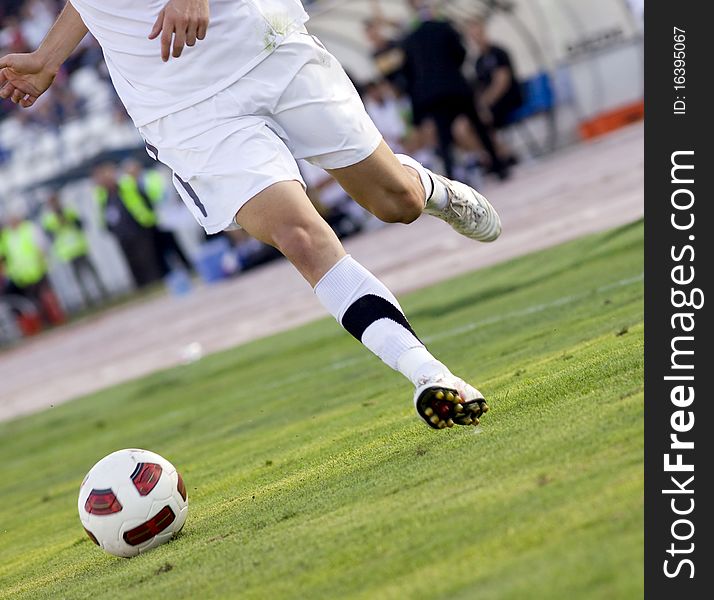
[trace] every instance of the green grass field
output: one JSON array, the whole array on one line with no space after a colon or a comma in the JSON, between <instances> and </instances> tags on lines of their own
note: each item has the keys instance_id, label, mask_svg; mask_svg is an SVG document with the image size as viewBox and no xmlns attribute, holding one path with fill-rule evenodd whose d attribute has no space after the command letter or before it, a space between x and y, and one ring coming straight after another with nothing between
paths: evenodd
<instances>
[{"instance_id":1,"label":"green grass field","mask_svg":"<svg viewBox=\"0 0 714 600\"><path fill-rule=\"evenodd\" d=\"M637 223L462 277L401 298L414 326L436 355L485 393L492 409L478 428L431 431L413 413L410 387L328 319L66 404L47 412L0 425L0 597L36 599L82 598L411 599L430 598L627 599L643 596L643 226ZM76 510L77 489L86 471L105 454L123 447L145 447L168 457L182 472L189 491L190 513L180 537L153 552L128 560L105 555L84 535Z\"/></svg>"}]
</instances>

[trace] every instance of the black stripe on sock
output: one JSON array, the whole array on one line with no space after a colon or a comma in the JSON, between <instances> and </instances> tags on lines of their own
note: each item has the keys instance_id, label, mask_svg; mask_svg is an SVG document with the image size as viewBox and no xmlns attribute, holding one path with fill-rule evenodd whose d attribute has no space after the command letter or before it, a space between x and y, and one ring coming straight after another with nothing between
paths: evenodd
<instances>
[{"instance_id":1,"label":"black stripe on sock","mask_svg":"<svg viewBox=\"0 0 714 600\"><path fill-rule=\"evenodd\" d=\"M390 319L405 328L410 332L418 339L414 331L403 313L393 304L384 298L374 295L365 295L354 302L345 313L342 319L342 324L345 329L357 339L361 341L363 334L368 327L375 322L381 319Z\"/></svg>"},{"instance_id":2,"label":"black stripe on sock","mask_svg":"<svg viewBox=\"0 0 714 600\"><path fill-rule=\"evenodd\" d=\"M432 198L435 191L435 183L433 177L428 172L427 174L431 183L431 192L428 196L427 201L426 199L427 204Z\"/></svg>"}]
</instances>

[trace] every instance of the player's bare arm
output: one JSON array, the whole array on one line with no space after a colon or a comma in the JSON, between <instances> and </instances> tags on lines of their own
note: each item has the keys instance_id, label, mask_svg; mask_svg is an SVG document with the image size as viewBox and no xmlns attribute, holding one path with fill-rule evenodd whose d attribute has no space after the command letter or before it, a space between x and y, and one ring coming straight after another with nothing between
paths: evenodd
<instances>
[{"instance_id":1,"label":"player's bare arm","mask_svg":"<svg viewBox=\"0 0 714 600\"><path fill-rule=\"evenodd\" d=\"M171 55L176 58L180 57L185 46L193 47L198 40L203 40L207 32L209 21L209 0L170 0L161 11L149 35L149 39L156 39L161 33L161 57L164 62L168 61Z\"/></svg>"},{"instance_id":2,"label":"player's bare arm","mask_svg":"<svg viewBox=\"0 0 714 600\"><path fill-rule=\"evenodd\" d=\"M80 16L69 1L38 49L33 53L11 54L0 58L0 98L9 99L25 108L32 106L36 101L51 85L59 69L88 31Z\"/></svg>"}]
</instances>

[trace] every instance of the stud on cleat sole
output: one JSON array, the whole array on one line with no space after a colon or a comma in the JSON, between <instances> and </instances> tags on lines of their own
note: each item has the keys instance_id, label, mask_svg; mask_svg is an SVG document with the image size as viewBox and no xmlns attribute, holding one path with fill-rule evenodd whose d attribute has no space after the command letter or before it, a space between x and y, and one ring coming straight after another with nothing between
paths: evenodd
<instances>
[{"instance_id":1,"label":"stud on cleat sole","mask_svg":"<svg viewBox=\"0 0 714 600\"><path fill-rule=\"evenodd\" d=\"M438 400L443 400L445 396L444 392L443 391L439 391L435 394L435 398Z\"/></svg>"},{"instance_id":2,"label":"stud on cleat sole","mask_svg":"<svg viewBox=\"0 0 714 600\"><path fill-rule=\"evenodd\" d=\"M424 412L424 414L428 417L432 417L434 414L434 412L432 408L431 407L427 407Z\"/></svg>"},{"instance_id":3,"label":"stud on cleat sole","mask_svg":"<svg viewBox=\"0 0 714 600\"><path fill-rule=\"evenodd\" d=\"M443 429L447 428L447 425L445 421L440 421L438 424L439 429Z\"/></svg>"},{"instance_id":4,"label":"stud on cleat sole","mask_svg":"<svg viewBox=\"0 0 714 600\"><path fill-rule=\"evenodd\" d=\"M462 413L464 412L464 408L462 404L458 403L454 408L455 412L458 413Z\"/></svg>"},{"instance_id":5,"label":"stud on cleat sole","mask_svg":"<svg viewBox=\"0 0 714 600\"><path fill-rule=\"evenodd\" d=\"M449 419L446 423L447 427L449 428L453 428L455 424L453 420L451 419Z\"/></svg>"},{"instance_id":6,"label":"stud on cleat sole","mask_svg":"<svg viewBox=\"0 0 714 600\"><path fill-rule=\"evenodd\" d=\"M440 420L438 416L437 415L433 415L430 419L431 423L435 425L439 424Z\"/></svg>"}]
</instances>

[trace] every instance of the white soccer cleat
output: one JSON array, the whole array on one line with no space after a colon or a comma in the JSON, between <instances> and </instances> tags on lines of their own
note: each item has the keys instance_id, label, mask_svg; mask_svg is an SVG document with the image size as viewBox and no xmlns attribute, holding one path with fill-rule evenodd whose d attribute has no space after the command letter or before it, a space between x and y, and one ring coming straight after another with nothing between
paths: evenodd
<instances>
[{"instance_id":1,"label":"white soccer cleat","mask_svg":"<svg viewBox=\"0 0 714 600\"><path fill-rule=\"evenodd\" d=\"M427 205L424 212L443 220L459 233L472 239L483 242L492 242L500 236L502 229L499 215L485 197L467 185L436 174L431 172L431 176L443 183L447 189L448 197L448 202L445 208L441 209Z\"/></svg>"},{"instance_id":2,"label":"white soccer cleat","mask_svg":"<svg viewBox=\"0 0 714 600\"><path fill-rule=\"evenodd\" d=\"M488 412L489 408L482 394L476 389L459 378L449 374L443 374L419 380L414 396L415 407L420 417L431 427L435 429L441 429L450 428L457 424L467 426L477 426L482 415Z\"/></svg>"}]
</instances>

